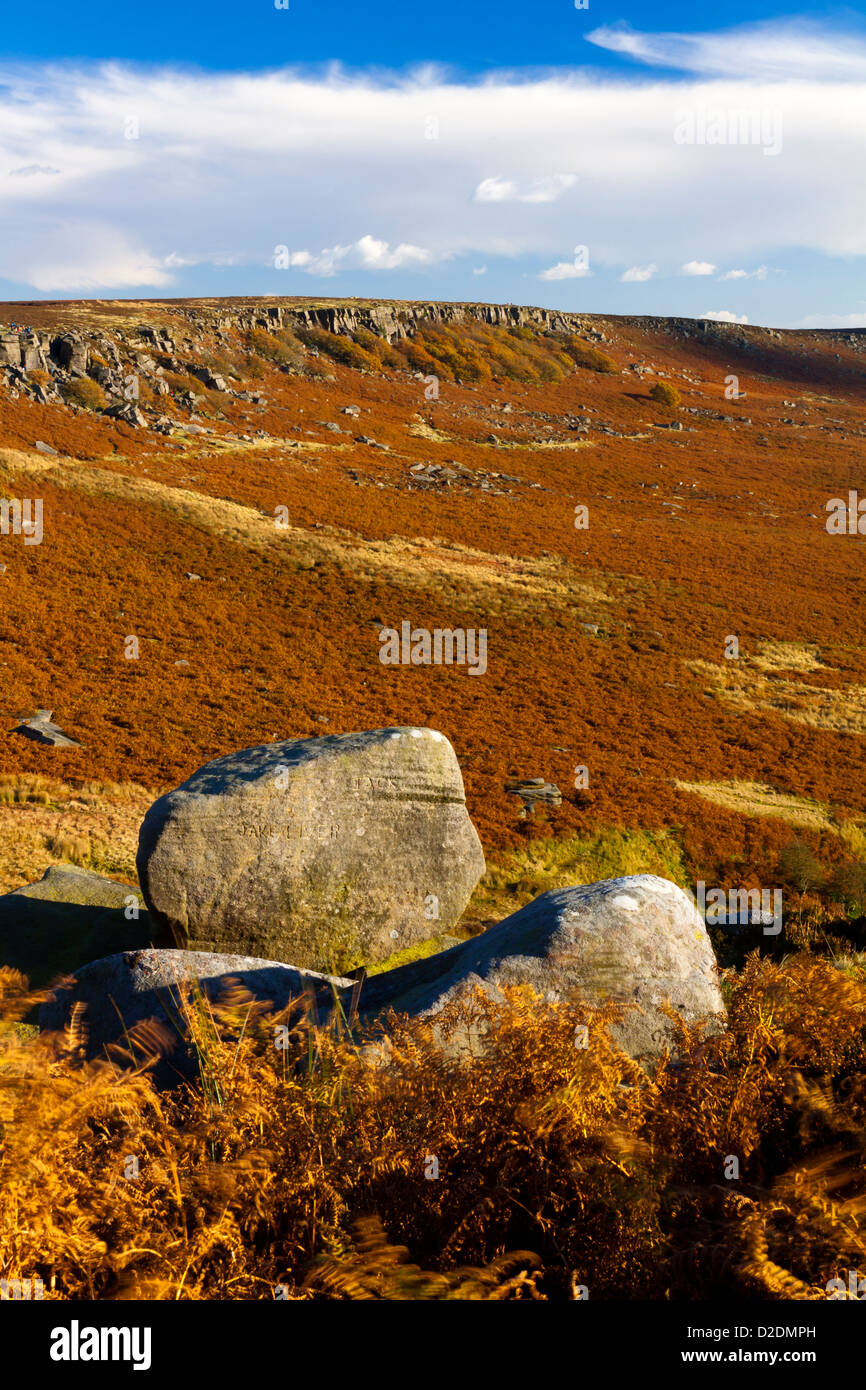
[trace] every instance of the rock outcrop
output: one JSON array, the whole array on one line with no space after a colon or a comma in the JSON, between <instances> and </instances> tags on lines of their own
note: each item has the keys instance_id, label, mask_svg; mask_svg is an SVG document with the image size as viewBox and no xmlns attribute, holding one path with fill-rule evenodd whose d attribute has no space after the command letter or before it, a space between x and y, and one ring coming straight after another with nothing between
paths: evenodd
<instances>
[{"instance_id":1,"label":"rock outcrop","mask_svg":"<svg viewBox=\"0 0 866 1390\"><path fill-rule=\"evenodd\" d=\"M326 1018L337 998L351 997L354 981L297 969L278 962L232 955L168 949L144 949L122 952L93 962L76 972L75 985L58 987L39 1012L40 1027L52 1031L61 1030L69 1019L72 1000L85 1004L86 1054L94 1058L116 1043L131 1049L136 1057L153 1048L153 1032L136 1027L153 1019L163 1032L158 1049L161 1059L154 1074L158 1085L165 1086L196 1075L193 1052L185 1039L184 1004L190 986L212 1004L228 999L232 987L243 989L261 1005L281 1011L295 999L302 999L315 1018Z\"/></svg>"},{"instance_id":2,"label":"rock outcrop","mask_svg":"<svg viewBox=\"0 0 866 1390\"><path fill-rule=\"evenodd\" d=\"M81 747L80 743L67 736L52 720L53 711L42 709L36 711L35 715L25 719L17 726L14 732L34 741L58 747Z\"/></svg>"},{"instance_id":3,"label":"rock outcrop","mask_svg":"<svg viewBox=\"0 0 866 1390\"><path fill-rule=\"evenodd\" d=\"M0 897L0 963L25 973L34 987L41 987L54 979L106 955L143 946L152 940L153 927L137 891L133 887L71 865L49 867L42 879Z\"/></svg>"},{"instance_id":4,"label":"rock outcrop","mask_svg":"<svg viewBox=\"0 0 866 1390\"><path fill-rule=\"evenodd\" d=\"M175 1007L164 993L173 981L198 979L211 998L227 987L229 977L237 977L254 998L280 1008L306 991L315 1002L315 1021L323 1026L338 1006L343 1019L358 1016L376 1034L386 1010L430 1020L438 1030L437 1018L447 1006L480 988L494 1003L502 999L503 986L529 984L543 999L598 1004L611 1000L624 1007L622 1020L611 1027L612 1038L635 1059L650 1060L675 1043L675 1027L665 1010L668 1004L688 1022L706 1019L714 1029L724 1026L725 1016L715 960L706 929L691 898L673 883L656 876L638 875L547 893L478 937L427 958L360 981L297 970L275 961L186 951L137 951L95 962L78 972L76 989L59 991L39 1016L43 1028L59 1028L66 1021L73 998L86 1003L90 1056L123 1037L125 1027L151 1016L165 1023ZM471 1034L443 1030L441 1042L457 1055L484 1045L484 1037L468 1025ZM387 1056L387 1034L381 1044L372 1041L366 1054L376 1061Z\"/></svg>"},{"instance_id":5,"label":"rock outcrop","mask_svg":"<svg viewBox=\"0 0 866 1390\"><path fill-rule=\"evenodd\" d=\"M387 1007L415 1016L434 1018L445 1006L478 984L493 1000L501 997L501 986L526 983L546 998L582 1000L595 1004L610 1000L629 1007L621 1023L611 1028L612 1035L633 1058L657 1056L674 1038L674 1028L662 1008L667 1002L688 1021L725 1016L713 950L704 924L692 899L674 883L653 875L637 875L548 892L476 938L433 957L378 975L366 982L359 1008L370 1019Z\"/></svg>"},{"instance_id":6,"label":"rock outcrop","mask_svg":"<svg viewBox=\"0 0 866 1390\"><path fill-rule=\"evenodd\" d=\"M306 968L338 972L385 957L450 929L460 915L484 869L483 849L467 813L461 774L453 748L443 735L430 729L390 728L381 730L282 742L244 750L211 762L151 807L141 828L137 865L142 889L154 919L171 930L177 945L207 951L228 951L285 961Z\"/></svg>"}]
</instances>

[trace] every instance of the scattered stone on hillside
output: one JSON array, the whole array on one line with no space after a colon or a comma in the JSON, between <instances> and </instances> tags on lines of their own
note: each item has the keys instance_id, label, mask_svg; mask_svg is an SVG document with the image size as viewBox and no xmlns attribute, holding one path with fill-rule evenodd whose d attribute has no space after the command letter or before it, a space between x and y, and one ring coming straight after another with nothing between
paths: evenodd
<instances>
[{"instance_id":1,"label":"scattered stone on hillside","mask_svg":"<svg viewBox=\"0 0 866 1390\"><path fill-rule=\"evenodd\" d=\"M145 1048L150 1030L135 1027L153 1019L164 1028L166 1054L155 1073L157 1084L167 1085L195 1074L195 1063L190 1049L181 1043L183 986L199 986L203 995L214 1004L243 988L258 1003L280 1011L296 999L307 997L320 1023L325 1020L337 997L349 1003L356 990L353 980L302 970L273 960L186 950L133 948L98 959L75 971L74 983L60 985L40 1008L39 1023L43 1030L58 1031L67 1023L73 1003L85 1004L84 1022L87 1030L86 1056L97 1057L113 1044Z\"/></svg>"},{"instance_id":2,"label":"scattered stone on hillside","mask_svg":"<svg viewBox=\"0 0 866 1390\"><path fill-rule=\"evenodd\" d=\"M184 576L186 580L191 581L200 581L202 577L198 574L193 572L186 572Z\"/></svg>"},{"instance_id":3,"label":"scattered stone on hillside","mask_svg":"<svg viewBox=\"0 0 866 1390\"><path fill-rule=\"evenodd\" d=\"M148 423L147 419L143 413L133 401L125 401L104 409L103 414L109 418L117 419L137 428L146 427Z\"/></svg>"},{"instance_id":4,"label":"scattered stone on hillside","mask_svg":"<svg viewBox=\"0 0 866 1390\"><path fill-rule=\"evenodd\" d=\"M352 405L343 407L342 412L345 415L357 418L359 417L361 412L360 407Z\"/></svg>"},{"instance_id":5,"label":"scattered stone on hillside","mask_svg":"<svg viewBox=\"0 0 866 1390\"><path fill-rule=\"evenodd\" d=\"M35 715L22 721L13 731L35 741L59 747L81 747L82 745L69 737L55 724L51 722L52 710L39 709Z\"/></svg>"},{"instance_id":6,"label":"scattered stone on hillside","mask_svg":"<svg viewBox=\"0 0 866 1390\"><path fill-rule=\"evenodd\" d=\"M0 964L22 971L36 988L101 956L146 945L152 938L152 924L137 889L73 865L54 866L46 871L42 879L0 897Z\"/></svg>"},{"instance_id":7,"label":"scattered stone on hillside","mask_svg":"<svg viewBox=\"0 0 866 1390\"><path fill-rule=\"evenodd\" d=\"M560 805L562 801L561 793L557 787L540 777L525 779L510 779L505 785L506 791L521 798L523 805L524 812L533 813L536 805L541 804L556 806Z\"/></svg>"},{"instance_id":8,"label":"scattered stone on hillside","mask_svg":"<svg viewBox=\"0 0 866 1390\"><path fill-rule=\"evenodd\" d=\"M246 749L211 762L151 807L141 828L137 870L154 919L171 929L175 942L194 948L264 955L314 969L341 969L375 961L448 929L457 921L485 867L480 841L466 811L463 781L453 748L445 737L431 729L391 728L294 740Z\"/></svg>"},{"instance_id":9,"label":"scattered stone on hillside","mask_svg":"<svg viewBox=\"0 0 866 1390\"><path fill-rule=\"evenodd\" d=\"M37 440L34 445L36 450L44 454L56 456L58 451L43 441Z\"/></svg>"},{"instance_id":10,"label":"scattered stone on hillside","mask_svg":"<svg viewBox=\"0 0 866 1390\"><path fill-rule=\"evenodd\" d=\"M213 372L208 366L191 366L188 373L202 382L208 389L219 392L227 392L229 388L222 376Z\"/></svg>"},{"instance_id":11,"label":"scattered stone on hillside","mask_svg":"<svg viewBox=\"0 0 866 1390\"><path fill-rule=\"evenodd\" d=\"M433 1020L447 1004L479 987L493 1000L501 999L502 986L528 984L546 999L634 1005L610 1031L618 1044L634 1058L655 1057L675 1042L675 1028L662 1010L666 1001L690 1023L708 1017L716 1030L724 1025L725 1015L715 958L705 925L692 899L675 884L658 876L641 874L548 892L479 936L441 954L369 978L363 985L359 1006L362 1017L373 1018L387 1008ZM449 1041L460 1052L471 1040L458 1036Z\"/></svg>"}]
</instances>

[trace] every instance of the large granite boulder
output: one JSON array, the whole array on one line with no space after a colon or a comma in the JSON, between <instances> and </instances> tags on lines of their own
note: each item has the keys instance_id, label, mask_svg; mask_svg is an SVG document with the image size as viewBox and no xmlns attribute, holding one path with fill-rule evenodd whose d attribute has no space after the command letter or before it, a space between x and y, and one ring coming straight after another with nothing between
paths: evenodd
<instances>
[{"instance_id":1,"label":"large granite boulder","mask_svg":"<svg viewBox=\"0 0 866 1390\"><path fill-rule=\"evenodd\" d=\"M485 867L480 842L466 810L462 778L453 747L434 730L402 727L270 744L245 750L210 762L150 808L141 827L137 865L143 891L154 920L170 929L177 946L282 960L304 968L340 973L361 963L374 962L450 929L459 917Z\"/></svg>"},{"instance_id":2,"label":"large granite boulder","mask_svg":"<svg viewBox=\"0 0 866 1390\"><path fill-rule=\"evenodd\" d=\"M611 1030L612 1037L634 1058L657 1056L674 1039L674 1026L661 1008L667 1002L687 1021L709 1018L723 1025L725 1014L713 950L703 921L693 900L674 883L653 875L637 875L548 892L476 938L440 954L373 977L365 983L360 1002L360 1013L370 1019L389 1007L400 1013L432 1019L447 1005L478 985L493 1000L501 999L501 986L527 983L545 998L599 1003L609 1000L632 1007Z\"/></svg>"},{"instance_id":3,"label":"large granite boulder","mask_svg":"<svg viewBox=\"0 0 866 1390\"><path fill-rule=\"evenodd\" d=\"M314 1004L313 1020L324 1027L337 1011L342 1021L359 1016L362 1024L374 1026L365 1054L373 1062L388 1058L387 1040L376 1042L386 1010L430 1020L438 1031L438 1014L479 987L493 1002L503 999L502 986L528 983L545 999L598 1004L610 999L629 1008L610 1031L615 1041L635 1059L650 1060L675 1043L675 1028L662 1008L668 1003L688 1022L706 1019L714 1030L724 1027L725 1019L715 960L703 921L690 897L673 883L655 876L638 875L547 893L478 937L428 958L359 981L298 970L275 961L175 950L130 952L95 962L77 972L77 984L59 989L39 1014L42 1027L57 1030L67 1021L72 1001L85 1002L89 1055L96 1055L112 1042L121 1042L136 1023L152 1017L171 1028L180 1041L177 1004L178 982L197 980L208 997L217 998L232 976L256 999L279 1009L303 994ZM442 1045L457 1055L484 1046L484 1032L469 1019L462 1028L441 1030ZM156 1076L159 1085L193 1073L190 1050L180 1043Z\"/></svg>"},{"instance_id":4,"label":"large granite boulder","mask_svg":"<svg viewBox=\"0 0 866 1390\"><path fill-rule=\"evenodd\" d=\"M11 966L27 976L36 988L101 956L146 945L153 939L153 927L137 889L78 867L65 865L49 867L42 879L0 897L0 965Z\"/></svg>"},{"instance_id":5,"label":"large granite boulder","mask_svg":"<svg viewBox=\"0 0 866 1390\"><path fill-rule=\"evenodd\" d=\"M183 1005L191 986L211 1003L227 1002L238 986L257 1002L281 1011L293 1000L303 998L317 1023L324 1023L339 1000L349 1010L355 981L301 970L274 961L173 949L144 949L116 954L89 964L76 972L74 980L57 988L39 1010L40 1028L58 1032L69 1020L72 1002L84 1004L85 1052L90 1059L104 1054L114 1043L122 1046L138 1060L152 1048L153 1032L135 1027L153 1019L163 1030L153 1077L161 1088L194 1076L197 1064L186 1034Z\"/></svg>"}]
</instances>

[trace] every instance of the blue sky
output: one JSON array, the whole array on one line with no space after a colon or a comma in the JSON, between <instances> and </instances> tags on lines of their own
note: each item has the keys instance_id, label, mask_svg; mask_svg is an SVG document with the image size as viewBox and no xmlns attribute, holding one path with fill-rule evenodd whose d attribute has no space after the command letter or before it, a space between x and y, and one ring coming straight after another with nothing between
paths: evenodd
<instances>
[{"instance_id":1,"label":"blue sky","mask_svg":"<svg viewBox=\"0 0 866 1390\"><path fill-rule=\"evenodd\" d=\"M35 17L20 7L4 17L0 63L0 294L3 298L148 297L204 294L288 294L514 301L599 312L705 315L783 326L866 325L866 160L866 22L856 9L786 11L776 6L640 6L595 0L579 11L571 0L402 6L294 0L286 11L262 0L233 4L154 0L145 9L92 0L83 8L48 0Z\"/></svg>"},{"instance_id":2,"label":"blue sky","mask_svg":"<svg viewBox=\"0 0 866 1390\"><path fill-rule=\"evenodd\" d=\"M587 50L583 36L594 27L621 21L639 31L700 32L789 17L792 11L783 5L763 4L759 10L745 0L729 0L724 6L688 3L682 0L649 6L628 0L611 8L610 0L590 0L589 9L578 11L570 0L439 0L400 5L389 0L290 0L288 11L276 12L273 0L152 0L144 7L107 0L86 0L77 5L65 0L41 0L36 17L26 6L8 6L3 18L2 46L6 56L44 61L73 58L188 64L225 71L338 61L350 68L400 69L427 61L449 64L468 75L514 66L622 66L615 56ZM840 8L830 11L803 11L804 16L834 16L842 26L856 21L856 10Z\"/></svg>"}]
</instances>

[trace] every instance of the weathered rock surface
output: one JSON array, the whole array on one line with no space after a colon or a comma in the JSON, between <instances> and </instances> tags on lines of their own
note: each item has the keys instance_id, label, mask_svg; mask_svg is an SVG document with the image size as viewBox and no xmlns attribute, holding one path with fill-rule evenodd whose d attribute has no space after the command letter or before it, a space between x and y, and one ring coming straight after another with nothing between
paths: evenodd
<instances>
[{"instance_id":1,"label":"weathered rock surface","mask_svg":"<svg viewBox=\"0 0 866 1390\"><path fill-rule=\"evenodd\" d=\"M68 737L52 720L52 710L41 709L36 711L35 715L22 721L13 731L34 741L60 747L81 747L80 743Z\"/></svg>"},{"instance_id":2,"label":"weathered rock surface","mask_svg":"<svg viewBox=\"0 0 866 1390\"><path fill-rule=\"evenodd\" d=\"M359 981L297 969L272 960L175 950L139 950L96 961L78 971L75 989L60 989L39 1014L42 1027L57 1030L67 1021L72 1000L85 1002L89 1055L98 1055L108 1043L120 1041L135 1023L152 1017L165 1024L177 1016L177 982L197 979L208 996L216 999L231 977L237 977L253 997L279 1009L303 994L314 997L316 1022L325 1024L338 1004L344 1017L358 1013L363 1023L375 1023L387 1009L435 1021L444 1008L479 986L494 1002L502 999L502 986L527 983L546 999L638 1005L610 1029L616 1042L634 1058L651 1060L675 1041L674 1027L661 1008L667 1002L688 1021L708 1018L715 1029L724 1026L725 1016L713 953L705 927L692 900L673 883L651 875L638 875L547 893L480 936L425 959ZM455 1054L484 1045L483 1034L473 1028L472 1035L451 1032L443 1041ZM170 1059L171 1075L161 1071L158 1084L170 1084L178 1072L189 1074L189 1055L179 1046ZM374 1060L387 1055L387 1047L373 1042L367 1052Z\"/></svg>"},{"instance_id":3,"label":"weathered rock surface","mask_svg":"<svg viewBox=\"0 0 866 1390\"><path fill-rule=\"evenodd\" d=\"M659 1007L667 1000L686 1020L725 1015L712 945L693 900L673 882L651 875L637 875L549 892L474 939L437 955L378 975L365 982L360 1001L360 1013L370 1018L386 1007L429 1019L476 984L494 999L501 997L501 985L528 983L544 996L598 1003L608 999L638 1006L611 1030L619 1045L633 1057L656 1056L673 1037L673 1027Z\"/></svg>"},{"instance_id":4,"label":"weathered rock surface","mask_svg":"<svg viewBox=\"0 0 866 1390\"><path fill-rule=\"evenodd\" d=\"M466 810L463 783L454 750L444 736L432 730L403 727L283 742L247 749L209 763L151 807L140 830L138 875L153 918L170 929L176 944L207 951L231 951L290 962L301 967L338 972L380 959L452 927L485 868L480 842Z\"/></svg>"},{"instance_id":5,"label":"weathered rock surface","mask_svg":"<svg viewBox=\"0 0 866 1390\"><path fill-rule=\"evenodd\" d=\"M58 988L39 1011L39 1023L44 1030L60 1030L67 1022L72 1001L85 1003L86 1056L97 1057L111 1044L128 1042L136 1024L153 1019L167 1031L164 1059L154 1074L159 1085L170 1085L173 1079L194 1075L195 1068L190 1049L182 1041L184 1033L182 1010L184 985L198 984L203 995L214 1003L225 997L229 981L235 981L259 1002L268 1002L278 1011L302 996L315 1003L316 1016L325 1019L337 998L350 998L354 981L301 970L273 961L240 956L169 949L142 949L123 952L95 961L76 972L75 986Z\"/></svg>"},{"instance_id":6,"label":"weathered rock surface","mask_svg":"<svg viewBox=\"0 0 866 1390\"><path fill-rule=\"evenodd\" d=\"M137 891L130 886L74 866L51 866L40 880L0 897L0 963L25 973L36 988L101 956L146 945L152 938L152 925ZM127 916L137 905L138 917Z\"/></svg>"}]
</instances>

